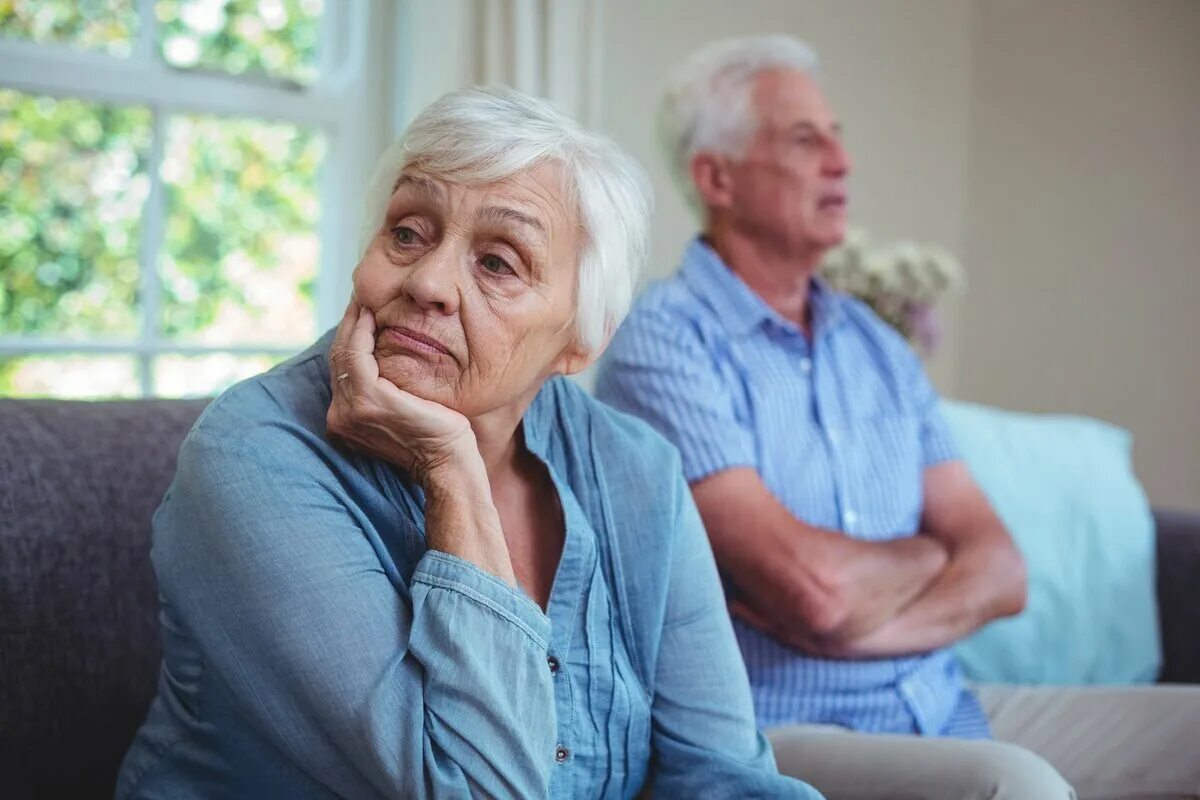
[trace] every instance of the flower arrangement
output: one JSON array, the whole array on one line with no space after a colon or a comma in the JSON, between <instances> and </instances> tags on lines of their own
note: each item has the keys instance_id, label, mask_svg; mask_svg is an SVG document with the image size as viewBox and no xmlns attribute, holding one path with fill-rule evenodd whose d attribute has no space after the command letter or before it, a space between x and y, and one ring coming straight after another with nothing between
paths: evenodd
<instances>
[{"instance_id":1,"label":"flower arrangement","mask_svg":"<svg viewBox=\"0 0 1200 800\"><path fill-rule=\"evenodd\" d=\"M943 247L904 241L881 245L872 245L865 230L852 228L842 245L830 251L822 262L820 273L831 287L857 297L868 305L886 322L892 326L921 353L927 357L935 351L941 334L934 307L939 299L948 292L960 289L964 283L962 268L952 253Z\"/></svg>"}]
</instances>

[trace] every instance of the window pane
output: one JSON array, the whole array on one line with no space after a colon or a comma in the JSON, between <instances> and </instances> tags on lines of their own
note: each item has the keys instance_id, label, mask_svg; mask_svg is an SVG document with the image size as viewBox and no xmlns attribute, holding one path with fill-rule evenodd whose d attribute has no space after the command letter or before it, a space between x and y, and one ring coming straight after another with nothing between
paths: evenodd
<instances>
[{"instance_id":1,"label":"window pane","mask_svg":"<svg viewBox=\"0 0 1200 800\"><path fill-rule=\"evenodd\" d=\"M83 49L96 50L119 56L129 56L136 33L137 17L134 0L0 0L0 36L29 40L40 43L63 44Z\"/></svg>"},{"instance_id":2,"label":"window pane","mask_svg":"<svg viewBox=\"0 0 1200 800\"><path fill-rule=\"evenodd\" d=\"M182 116L171 119L162 171L167 200L166 245L161 261L163 332L174 339L217 345L257 343L300 345L315 337L315 316L312 290L318 262L317 211L317 173L325 148L321 135L292 125L210 117Z\"/></svg>"},{"instance_id":3,"label":"window pane","mask_svg":"<svg viewBox=\"0 0 1200 800\"><path fill-rule=\"evenodd\" d=\"M292 80L304 84L312 83L317 74L317 43L323 0L159 0L155 8L160 27L161 51L166 62L175 67L213 69L237 75L258 73Z\"/></svg>"},{"instance_id":4,"label":"window pane","mask_svg":"<svg viewBox=\"0 0 1200 800\"><path fill-rule=\"evenodd\" d=\"M152 115L147 109L110 107L71 99L53 99L0 89L0 333L62 337L129 336L137 332L138 224L149 188L146 166L152 135Z\"/></svg>"},{"instance_id":5,"label":"window pane","mask_svg":"<svg viewBox=\"0 0 1200 800\"><path fill-rule=\"evenodd\" d=\"M93 399L140 396L141 392L136 360L133 356L80 354L82 355L44 355L0 358L0 396L35 397L52 397L72 399Z\"/></svg>"},{"instance_id":6,"label":"window pane","mask_svg":"<svg viewBox=\"0 0 1200 800\"><path fill-rule=\"evenodd\" d=\"M166 397L213 396L239 381L266 371L286 357L265 355L208 354L200 356L167 355L158 357L154 363L154 395Z\"/></svg>"}]
</instances>

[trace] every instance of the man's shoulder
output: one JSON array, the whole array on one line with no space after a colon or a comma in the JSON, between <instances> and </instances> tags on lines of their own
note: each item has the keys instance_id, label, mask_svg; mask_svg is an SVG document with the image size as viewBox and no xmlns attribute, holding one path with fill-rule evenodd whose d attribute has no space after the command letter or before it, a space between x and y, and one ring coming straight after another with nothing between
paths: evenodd
<instances>
[{"instance_id":1,"label":"man's shoulder","mask_svg":"<svg viewBox=\"0 0 1200 800\"><path fill-rule=\"evenodd\" d=\"M855 404L863 407L888 409L890 413L900 410L911 410L930 389L923 361L912 346L893 326L886 322L866 303L844 294L840 299L843 320L835 332L840 341L834 347L846 381L853 381Z\"/></svg>"},{"instance_id":2,"label":"man's shoulder","mask_svg":"<svg viewBox=\"0 0 1200 800\"><path fill-rule=\"evenodd\" d=\"M846 334L861 341L879 358L893 365L902 366L907 369L919 364L919 360L908 341L891 325L883 320L871 307L861 300L849 294L829 290L835 294L846 324L842 327Z\"/></svg>"},{"instance_id":3,"label":"man's shoulder","mask_svg":"<svg viewBox=\"0 0 1200 800\"><path fill-rule=\"evenodd\" d=\"M648 340L676 344L710 344L713 338L723 334L719 319L709 305L697 294L679 272L653 283L636 299L626 319L616 333L610 348L614 352L620 352L626 348L639 346Z\"/></svg>"}]
</instances>

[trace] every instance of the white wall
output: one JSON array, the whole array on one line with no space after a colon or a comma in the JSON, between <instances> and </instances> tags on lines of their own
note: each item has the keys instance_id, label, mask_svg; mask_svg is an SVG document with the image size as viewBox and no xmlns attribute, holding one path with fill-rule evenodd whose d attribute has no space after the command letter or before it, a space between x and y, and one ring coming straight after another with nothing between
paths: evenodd
<instances>
[{"instance_id":1,"label":"white wall","mask_svg":"<svg viewBox=\"0 0 1200 800\"><path fill-rule=\"evenodd\" d=\"M808 40L821 54L825 86L846 127L846 137L855 166L851 181L851 218L882 238L903 237L941 242L959 252L964 242L965 173L969 126L970 4L955 0L907 0L903 2L848 2L844 0L758 0L736 3L713 0L607 0L604 13L603 66L600 125L650 169L658 201L650 266L652 278L673 272L684 243L696 232L695 222L671 182L653 133L654 114L666 73L689 53L710 40L726 36L786 32ZM955 347L951 336L930 370L943 390L952 388Z\"/></svg>"},{"instance_id":2,"label":"white wall","mask_svg":"<svg viewBox=\"0 0 1200 800\"><path fill-rule=\"evenodd\" d=\"M1013 0L978 3L974 29L974 76L966 259L972 284L962 304L955 386L962 397L1017 409L1080 412L1112 421L1134 431L1136 468L1153 501L1200 508L1200 174L1200 4L1191 0Z\"/></svg>"}]
</instances>

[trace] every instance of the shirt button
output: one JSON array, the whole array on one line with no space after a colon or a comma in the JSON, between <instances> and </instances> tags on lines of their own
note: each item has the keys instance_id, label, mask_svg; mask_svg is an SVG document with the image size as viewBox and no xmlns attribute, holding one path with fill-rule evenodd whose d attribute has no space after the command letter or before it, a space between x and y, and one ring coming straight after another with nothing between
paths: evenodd
<instances>
[{"instance_id":1,"label":"shirt button","mask_svg":"<svg viewBox=\"0 0 1200 800\"><path fill-rule=\"evenodd\" d=\"M838 443L839 437L836 431L828 431L828 439L831 444L835 445Z\"/></svg>"},{"instance_id":2,"label":"shirt button","mask_svg":"<svg viewBox=\"0 0 1200 800\"><path fill-rule=\"evenodd\" d=\"M564 746L560 745L556 748L555 755L555 759L557 763L562 764L569 758L569 751Z\"/></svg>"},{"instance_id":3,"label":"shirt button","mask_svg":"<svg viewBox=\"0 0 1200 800\"><path fill-rule=\"evenodd\" d=\"M854 510L846 510L843 516L844 522L847 527L852 526L857 522L858 516Z\"/></svg>"},{"instance_id":4,"label":"shirt button","mask_svg":"<svg viewBox=\"0 0 1200 800\"><path fill-rule=\"evenodd\" d=\"M800 362L800 367L803 373L810 373L812 369L813 364L811 359L805 356Z\"/></svg>"},{"instance_id":5,"label":"shirt button","mask_svg":"<svg viewBox=\"0 0 1200 800\"><path fill-rule=\"evenodd\" d=\"M549 669L552 674L556 674L559 669L559 662L555 657L551 656L547 658L547 662Z\"/></svg>"}]
</instances>

